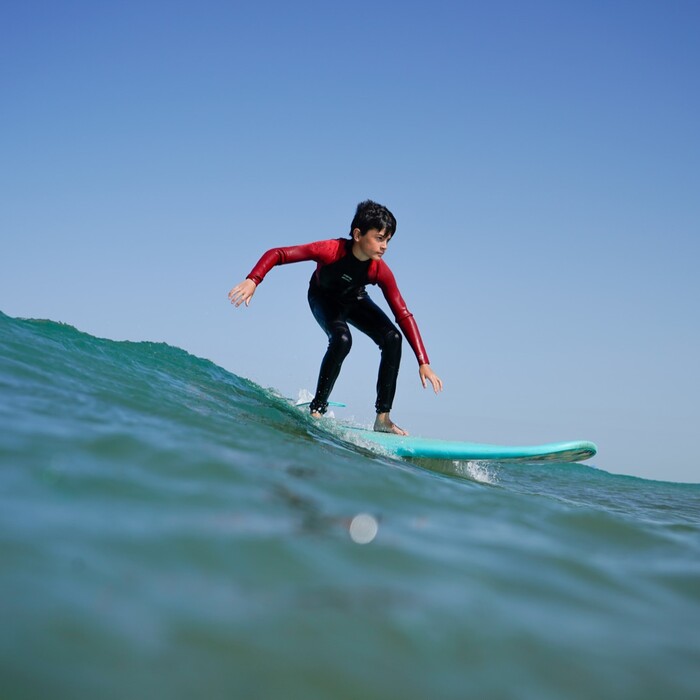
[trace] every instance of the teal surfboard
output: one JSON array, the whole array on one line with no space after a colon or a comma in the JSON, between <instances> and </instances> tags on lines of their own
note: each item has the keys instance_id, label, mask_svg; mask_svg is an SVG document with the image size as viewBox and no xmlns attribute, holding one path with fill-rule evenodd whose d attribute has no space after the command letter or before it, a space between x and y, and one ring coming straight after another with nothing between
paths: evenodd
<instances>
[{"instance_id":1,"label":"teal surfboard","mask_svg":"<svg viewBox=\"0 0 700 700\"><path fill-rule=\"evenodd\" d=\"M528 446L506 446L469 442L451 441L409 436L402 436L347 426L342 436L354 444L371 448L377 446L385 453L395 457L445 460L544 461L577 462L592 458L598 452L594 443L586 441L570 441Z\"/></svg>"},{"instance_id":2,"label":"teal surfboard","mask_svg":"<svg viewBox=\"0 0 700 700\"><path fill-rule=\"evenodd\" d=\"M326 425L333 434L355 445L379 451L392 457L458 461L544 461L577 462L592 458L597 452L596 444L588 441L572 441L524 446L509 446L460 441L453 441L383 433L334 421ZM299 408L307 408L309 401L298 401L293 404ZM345 403L329 402L329 406L345 407Z\"/></svg>"}]
</instances>

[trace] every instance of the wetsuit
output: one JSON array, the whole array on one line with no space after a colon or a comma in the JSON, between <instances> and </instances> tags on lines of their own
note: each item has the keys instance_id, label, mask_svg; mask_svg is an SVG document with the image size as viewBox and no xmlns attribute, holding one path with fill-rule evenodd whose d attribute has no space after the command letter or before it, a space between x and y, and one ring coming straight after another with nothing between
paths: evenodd
<instances>
[{"instance_id":1,"label":"wetsuit","mask_svg":"<svg viewBox=\"0 0 700 700\"><path fill-rule=\"evenodd\" d=\"M365 284L376 284L380 287L399 326L408 340L420 365L429 362L418 328L399 291L392 272L382 260L359 261L352 253L353 240L349 239L332 239L303 245L271 249L264 254L248 276L258 286L273 266L311 260L318 264L310 280L308 298L313 315L330 340L322 362L315 396L309 410L326 413L328 398L352 343L348 323L368 335L382 349L377 386L376 413L389 412L393 403L401 355L401 335L386 315L367 295Z\"/></svg>"}]
</instances>

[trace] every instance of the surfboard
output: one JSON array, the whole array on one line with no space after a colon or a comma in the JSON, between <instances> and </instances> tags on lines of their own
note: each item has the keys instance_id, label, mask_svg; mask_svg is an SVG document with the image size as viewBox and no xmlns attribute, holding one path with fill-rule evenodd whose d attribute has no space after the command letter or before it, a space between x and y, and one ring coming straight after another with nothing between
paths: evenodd
<instances>
[{"instance_id":1,"label":"surfboard","mask_svg":"<svg viewBox=\"0 0 700 700\"><path fill-rule=\"evenodd\" d=\"M403 436L375 431L341 422L333 421L326 426L331 433L355 445L379 451L392 457L458 461L510 461L537 462L541 461L576 462L587 460L597 454L597 448L594 443L587 441L571 441L523 446L512 446L460 441L453 441L412 436ZM299 400L292 403L298 408L308 407L310 401ZM346 407L346 404L339 402L329 402L329 406Z\"/></svg>"},{"instance_id":2,"label":"surfboard","mask_svg":"<svg viewBox=\"0 0 700 700\"><path fill-rule=\"evenodd\" d=\"M403 436L346 426L341 436L354 444L371 448L378 447L385 453L395 457L445 460L500 461L544 461L577 462L592 458L597 452L596 444L588 441L569 441L527 446L510 446L458 441L452 441L410 436Z\"/></svg>"}]
</instances>

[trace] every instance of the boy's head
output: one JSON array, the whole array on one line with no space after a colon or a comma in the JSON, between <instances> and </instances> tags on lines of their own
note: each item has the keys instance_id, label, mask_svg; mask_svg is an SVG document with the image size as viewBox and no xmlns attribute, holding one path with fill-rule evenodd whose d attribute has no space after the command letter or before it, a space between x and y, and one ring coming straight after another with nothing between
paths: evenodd
<instances>
[{"instance_id":1,"label":"boy's head","mask_svg":"<svg viewBox=\"0 0 700 700\"><path fill-rule=\"evenodd\" d=\"M396 230L397 224L395 217L387 208L371 200L366 200L358 204L356 212L351 225L350 236L355 229L359 229L360 235L364 236L369 230L375 229L379 231L385 231L388 237L393 236Z\"/></svg>"}]
</instances>

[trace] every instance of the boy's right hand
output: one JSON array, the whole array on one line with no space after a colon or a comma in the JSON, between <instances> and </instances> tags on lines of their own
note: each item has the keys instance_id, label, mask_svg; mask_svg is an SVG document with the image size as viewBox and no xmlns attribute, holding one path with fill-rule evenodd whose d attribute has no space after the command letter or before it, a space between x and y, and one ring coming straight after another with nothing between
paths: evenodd
<instances>
[{"instance_id":1,"label":"boy's right hand","mask_svg":"<svg viewBox=\"0 0 700 700\"><path fill-rule=\"evenodd\" d=\"M228 295L231 303L238 307L243 303L247 306L249 306L250 300L255 292L257 285L252 280L247 278L246 280L232 288Z\"/></svg>"}]
</instances>

